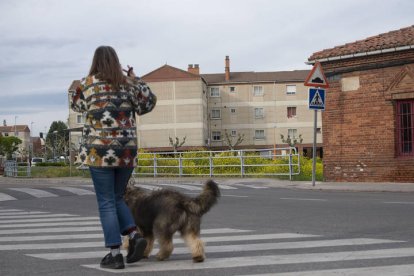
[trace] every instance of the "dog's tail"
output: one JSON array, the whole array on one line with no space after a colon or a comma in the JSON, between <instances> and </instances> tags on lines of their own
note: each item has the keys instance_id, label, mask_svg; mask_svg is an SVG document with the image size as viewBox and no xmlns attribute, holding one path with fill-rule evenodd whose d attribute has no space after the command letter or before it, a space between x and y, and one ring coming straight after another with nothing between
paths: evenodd
<instances>
[{"instance_id":1,"label":"dog's tail","mask_svg":"<svg viewBox=\"0 0 414 276\"><path fill-rule=\"evenodd\" d=\"M186 206L189 212L193 213L197 215L201 216L209 211L212 206L216 204L218 199L220 196L220 191L218 185L212 180L208 180L204 185L203 190L200 194L200 195L193 199L187 202Z\"/></svg>"}]
</instances>

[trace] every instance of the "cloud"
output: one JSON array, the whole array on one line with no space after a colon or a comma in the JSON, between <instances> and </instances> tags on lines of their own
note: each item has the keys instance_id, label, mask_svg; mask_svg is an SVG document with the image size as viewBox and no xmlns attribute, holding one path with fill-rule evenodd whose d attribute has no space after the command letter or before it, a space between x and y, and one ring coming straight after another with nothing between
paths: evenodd
<instances>
[{"instance_id":1,"label":"cloud","mask_svg":"<svg viewBox=\"0 0 414 276\"><path fill-rule=\"evenodd\" d=\"M37 93L28 94L20 95L7 95L2 97L2 101L0 103L0 115L20 114L45 111L52 109L68 109L68 101L67 94L47 93L39 92Z\"/></svg>"}]
</instances>

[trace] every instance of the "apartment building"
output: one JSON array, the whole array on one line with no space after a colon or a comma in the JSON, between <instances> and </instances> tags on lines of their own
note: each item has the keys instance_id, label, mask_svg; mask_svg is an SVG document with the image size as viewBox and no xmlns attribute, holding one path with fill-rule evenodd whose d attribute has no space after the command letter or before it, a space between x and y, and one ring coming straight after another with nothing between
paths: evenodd
<instances>
[{"instance_id":1,"label":"apartment building","mask_svg":"<svg viewBox=\"0 0 414 276\"><path fill-rule=\"evenodd\" d=\"M310 70L283 71L279 72L230 72L230 60L228 55L225 59L225 69L223 73L209 74L200 74L200 66L196 64L190 64L186 71L166 64L142 77L157 96L157 105L153 112L137 118L138 124L138 141L139 147L152 151L172 151L169 138L183 140L185 136L185 143L179 150L186 150L198 148L211 149L228 149L226 133L234 143L240 135L244 140L235 148L270 148L287 146L282 141L280 135L295 137L301 135L303 139L302 143L297 145L300 150L310 154L313 140L313 111L308 110L307 88L302 85ZM70 111L69 120L70 129L83 125L82 115ZM318 154L321 154L322 138L318 134ZM318 119L318 131L321 132L321 120Z\"/></svg>"},{"instance_id":2,"label":"apartment building","mask_svg":"<svg viewBox=\"0 0 414 276\"><path fill-rule=\"evenodd\" d=\"M69 110L69 114L67 124L70 131L70 140L69 140L72 145L70 147L71 149L76 148L80 145L82 134L82 129L85 122L85 114L79 113L73 111L70 106L71 96L76 90L76 88L80 85L80 81L78 80L74 80L70 86L68 90L68 99L69 107L68 105Z\"/></svg>"}]
</instances>

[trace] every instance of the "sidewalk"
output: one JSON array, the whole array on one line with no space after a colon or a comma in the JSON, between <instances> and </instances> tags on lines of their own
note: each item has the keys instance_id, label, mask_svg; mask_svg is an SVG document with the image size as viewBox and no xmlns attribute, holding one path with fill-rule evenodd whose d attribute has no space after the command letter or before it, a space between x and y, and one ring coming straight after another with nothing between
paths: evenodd
<instances>
[{"instance_id":1,"label":"sidewalk","mask_svg":"<svg viewBox=\"0 0 414 276\"><path fill-rule=\"evenodd\" d=\"M344 191L386 192L414 192L414 183L402 183L380 182L376 183L370 182L316 182L314 187L310 181L294 181L265 178L212 178L220 184L232 185L233 184L253 184L259 186L279 188L298 189L321 190ZM92 185L91 179L78 177L46 178L10 178L0 176L0 187L5 185L10 186L14 184L26 184L43 186L54 185ZM201 184L209 178L193 177L161 177L157 178L143 177L137 177L135 180L136 184L155 184L159 183L172 184L187 184L196 183Z\"/></svg>"}]
</instances>

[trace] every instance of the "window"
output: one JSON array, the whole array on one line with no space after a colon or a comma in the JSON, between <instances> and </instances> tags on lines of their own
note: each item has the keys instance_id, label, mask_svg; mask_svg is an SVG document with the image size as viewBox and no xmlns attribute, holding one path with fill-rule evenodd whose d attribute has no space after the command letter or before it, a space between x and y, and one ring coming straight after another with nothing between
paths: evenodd
<instances>
[{"instance_id":1,"label":"window","mask_svg":"<svg viewBox=\"0 0 414 276\"><path fill-rule=\"evenodd\" d=\"M293 138L297 137L297 129L288 129L288 137Z\"/></svg>"},{"instance_id":2,"label":"window","mask_svg":"<svg viewBox=\"0 0 414 276\"><path fill-rule=\"evenodd\" d=\"M221 110L219 109L212 109L211 114L211 118L214 119L220 119L221 117Z\"/></svg>"},{"instance_id":3,"label":"window","mask_svg":"<svg viewBox=\"0 0 414 276\"><path fill-rule=\"evenodd\" d=\"M296 107L287 107L287 118L292 118L296 117Z\"/></svg>"},{"instance_id":4,"label":"window","mask_svg":"<svg viewBox=\"0 0 414 276\"><path fill-rule=\"evenodd\" d=\"M231 136L234 137L238 134L237 133L236 130L231 130Z\"/></svg>"},{"instance_id":5,"label":"window","mask_svg":"<svg viewBox=\"0 0 414 276\"><path fill-rule=\"evenodd\" d=\"M212 140L215 141L221 141L221 132L219 131L212 131Z\"/></svg>"},{"instance_id":6,"label":"window","mask_svg":"<svg viewBox=\"0 0 414 276\"><path fill-rule=\"evenodd\" d=\"M263 94L263 87L261 86L253 86L253 96L263 96L264 92Z\"/></svg>"},{"instance_id":7,"label":"window","mask_svg":"<svg viewBox=\"0 0 414 276\"><path fill-rule=\"evenodd\" d=\"M265 139L264 130L255 130L255 139L260 140Z\"/></svg>"},{"instance_id":8,"label":"window","mask_svg":"<svg viewBox=\"0 0 414 276\"><path fill-rule=\"evenodd\" d=\"M219 87L211 87L210 90L210 96L213 97L220 97L220 92Z\"/></svg>"},{"instance_id":9,"label":"window","mask_svg":"<svg viewBox=\"0 0 414 276\"><path fill-rule=\"evenodd\" d=\"M82 115L77 115L77 124L84 124L85 123L84 118L84 116Z\"/></svg>"},{"instance_id":10,"label":"window","mask_svg":"<svg viewBox=\"0 0 414 276\"><path fill-rule=\"evenodd\" d=\"M414 145L413 135L414 125L413 127L414 119L414 100L409 101L403 101L397 102L397 141L396 139L397 147L397 152L398 156L414 156L413 143Z\"/></svg>"},{"instance_id":11,"label":"window","mask_svg":"<svg viewBox=\"0 0 414 276\"><path fill-rule=\"evenodd\" d=\"M255 117L256 118L263 118L264 116L264 108L256 108L254 109Z\"/></svg>"},{"instance_id":12,"label":"window","mask_svg":"<svg viewBox=\"0 0 414 276\"><path fill-rule=\"evenodd\" d=\"M236 113L236 109L235 108L231 108L230 111L233 115L234 114Z\"/></svg>"},{"instance_id":13,"label":"window","mask_svg":"<svg viewBox=\"0 0 414 276\"><path fill-rule=\"evenodd\" d=\"M231 93L235 93L236 87L232 86L229 88L229 89Z\"/></svg>"},{"instance_id":14,"label":"window","mask_svg":"<svg viewBox=\"0 0 414 276\"><path fill-rule=\"evenodd\" d=\"M319 135L321 132L321 128L317 128L316 131Z\"/></svg>"},{"instance_id":15,"label":"window","mask_svg":"<svg viewBox=\"0 0 414 276\"><path fill-rule=\"evenodd\" d=\"M4 133L4 136L9 136L9 133Z\"/></svg>"},{"instance_id":16,"label":"window","mask_svg":"<svg viewBox=\"0 0 414 276\"><path fill-rule=\"evenodd\" d=\"M297 94L296 93L296 85L287 85L286 88L286 94L291 95Z\"/></svg>"}]
</instances>

